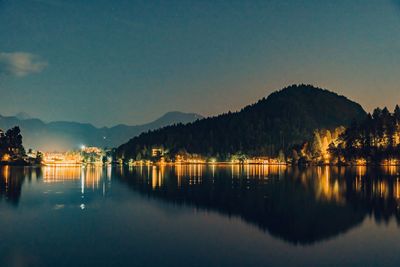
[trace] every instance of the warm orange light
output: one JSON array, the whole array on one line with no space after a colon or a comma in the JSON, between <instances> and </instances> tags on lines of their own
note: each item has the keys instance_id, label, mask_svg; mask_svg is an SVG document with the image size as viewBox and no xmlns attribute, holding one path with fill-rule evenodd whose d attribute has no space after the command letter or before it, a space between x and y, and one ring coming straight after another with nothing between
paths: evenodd
<instances>
[{"instance_id":1,"label":"warm orange light","mask_svg":"<svg viewBox=\"0 0 400 267\"><path fill-rule=\"evenodd\" d=\"M2 161L6 161L6 162L10 160L10 155L8 154L4 154L2 158Z\"/></svg>"}]
</instances>

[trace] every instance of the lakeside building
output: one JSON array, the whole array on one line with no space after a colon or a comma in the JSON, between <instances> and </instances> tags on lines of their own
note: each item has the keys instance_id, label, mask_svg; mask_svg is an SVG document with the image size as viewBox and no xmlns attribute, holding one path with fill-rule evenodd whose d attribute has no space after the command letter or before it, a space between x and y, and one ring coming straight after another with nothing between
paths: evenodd
<instances>
[{"instance_id":1,"label":"lakeside building","mask_svg":"<svg viewBox=\"0 0 400 267\"><path fill-rule=\"evenodd\" d=\"M103 164L105 161L106 154L104 150L100 148L96 147L82 147L81 151L80 152L82 158L82 162L84 163L97 164Z\"/></svg>"},{"instance_id":2,"label":"lakeside building","mask_svg":"<svg viewBox=\"0 0 400 267\"><path fill-rule=\"evenodd\" d=\"M82 160L82 156L80 152L46 152L44 153L43 154L43 164L46 165L57 165L72 166L81 165L83 161Z\"/></svg>"},{"instance_id":3,"label":"lakeside building","mask_svg":"<svg viewBox=\"0 0 400 267\"><path fill-rule=\"evenodd\" d=\"M164 155L164 150L161 148L153 148L152 151L152 157L160 157Z\"/></svg>"},{"instance_id":4,"label":"lakeside building","mask_svg":"<svg viewBox=\"0 0 400 267\"><path fill-rule=\"evenodd\" d=\"M101 165L104 163L108 162L106 157L106 153L103 149L96 147L87 147L83 146L80 151L58 152L47 152L43 153L43 165L54 165L73 166L85 164L92 164Z\"/></svg>"}]
</instances>

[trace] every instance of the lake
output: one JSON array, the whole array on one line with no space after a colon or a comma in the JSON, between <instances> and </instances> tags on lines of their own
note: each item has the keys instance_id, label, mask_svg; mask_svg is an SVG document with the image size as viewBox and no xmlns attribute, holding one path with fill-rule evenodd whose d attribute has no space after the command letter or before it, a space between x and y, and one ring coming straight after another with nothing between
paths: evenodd
<instances>
[{"instance_id":1,"label":"lake","mask_svg":"<svg viewBox=\"0 0 400 267\"><path fill-rule=\"evenodd\" d=\"M247 166L232 165L222 166L187 165L181 166L105 167L0 167L0 266L208 266L400 266L400 169L396 167L376 168L356 167L352 168L318 167L301 169L292 167L255 165Z\"/></svg>"}]
</instances>

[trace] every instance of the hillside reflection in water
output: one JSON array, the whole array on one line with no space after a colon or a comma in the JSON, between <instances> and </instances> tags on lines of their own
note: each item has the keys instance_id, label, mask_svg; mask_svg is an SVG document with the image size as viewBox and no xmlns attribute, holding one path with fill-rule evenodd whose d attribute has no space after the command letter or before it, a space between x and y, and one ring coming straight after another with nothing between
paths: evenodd
<instances>
[{"instance_id":1,"label":"hillside reflection in water","mask_svg":"<svg viewBox=\"0 0 400 267\"><path fill-rule=\"evenodd\" d=\"M16 207L21 196L23 182L42 179L44 183L55 183L77 181L81 184L82 194L85 190L105 190L104 180L118 179L133 190L161 200L181 205L191 205L201 209L217 211L228 216L237 216L269 232L273 235L293 243L307 244L335 236L361 223L366 216L371 216L378 222L388 222L393 216L399 224L400 184L398 169L394 167L367 170L366 167L345 168L329 167L321 167L301 169L282 166L250 165L213 166L195 165L179 165L174 167L158 166L147 166L128 168L108 168L90 167L84 168L70 167L19 168L3 166L0 178L0 197Z\"/></svg>"},{"instance_id":2,"label":"hillside reflection in water","mask_svg":"<svg viewBox=\"0 0 400 267\"><path fill-rule=\"evenodd\" d=\"M393 216L399 224L400 184L397 168L392 167L366 171L366 167L347 168L327 167L321 167L301 169L282 166L249 165L245 166L234 165L225 166L182 165L173 168L165 167L138 167L116 173L116 177L125 183L134 190L159 199L182 205L192 205L198 208L217 211L228 216L238 216L246 221L259 227L275 236L293 243L307 244L333 237L361 223L367 216L371 216L378 222L388 222Z\"/></svg>"}]
</instances>

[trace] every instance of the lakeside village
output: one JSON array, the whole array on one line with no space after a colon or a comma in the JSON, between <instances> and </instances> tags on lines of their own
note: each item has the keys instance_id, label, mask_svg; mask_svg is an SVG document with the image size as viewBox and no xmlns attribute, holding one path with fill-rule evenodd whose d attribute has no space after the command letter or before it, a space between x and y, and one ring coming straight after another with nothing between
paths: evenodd
<instances>
[{"instance_id":1,"label":"lakeside village","mask_svg":"<svg viewBox=\"0 0 400 267\"><path fill-rule=\"evenodd\" d=\"M18 165L25 166L34 165L57 166L79 166L88 164L95 165L130 165L128 166L146 165L201 164L258 164L285 165L290 163L281 152L279 158L261 157L255 157L251 158L239 153L231 156L225 161L218 160L213 157L205 157L194 154L183 153L171 157L167 150L161 147L154 147L150 149L147 156L141 156L134 159L126 159L118 158L114 149L106 149L81 145L79 150L64 152L44 152L31 149L25 151L22 142L22 136L19 127L15 127L4 132L0 129L0 165Z\"/></svg>"},{"instance_id":2,"label":"lakeside village","mask_svg":"<svg viewBox=\"0 0 400 267\"><path fill-rule=\"evenodd\" d=\"M84 146L77 150L66 152L43 152L30 149L26 152L22 143L22 135L18 126L5 131L0 130L0 165L62 165L67 166L91 164L96 165L108 165L112 164L133 166L138 165L148 165L157 164L162 165L185 164L254 164L277 165L299 165L303 166L312 165L387 165L395 166L400 164L400 107L396 106L395 112L391 113L386 109L376 109L373 114L369 114L365 120L360 122L355 122L347 128L339 127L332 130L315 130L312 138L298 146L294 145L288 150L280 150L276 157L261 156L257 155L253 156L239 152L217 157L188 153L184 149L177 153L173 153L163 146L144 147L134 158L126 158L122 155L118 155L117 149L105 149L96 147Z\"/></svg>"},{"instance_id":3,"label":"lakeside village","mask_svg":"<svg viewBox=\"0 0 400 267\"><path fill-rule=\"evenodd\" d=\"M176 155L172 158L169 156L168 151L160 147L154 147L150 150L149 157L142 159L134 159L123 160L115 156L115 149L105 149L97 147L86 146L82 145L79 150L75 150L66 152L44 152L31 149L25 151L22 142L22 136L19 127L14 127L5 132L0 129L0 165L19 165L24 166L35 165L58 166L79 166L88 164L95 165L111 165L109 164L136 166L137 165L151 165L156 164L161 165L184 164L262 164L285 165L288 163L282 154L280 158L257 157L251 158L246 157L242 154L234 155L227 161L219 161L215 158L208 158L193 154Z\"/></svg>"}]
</instances>

